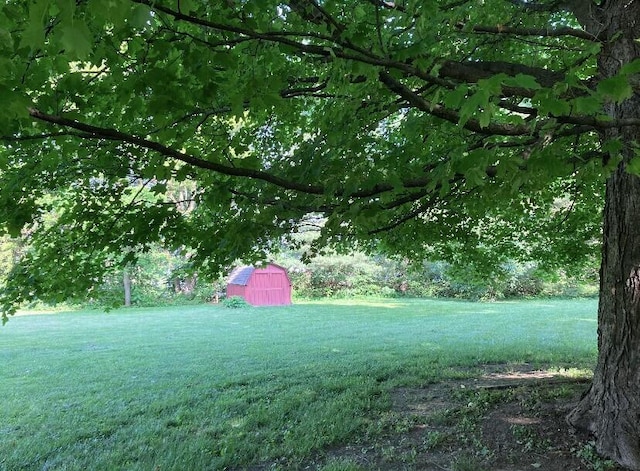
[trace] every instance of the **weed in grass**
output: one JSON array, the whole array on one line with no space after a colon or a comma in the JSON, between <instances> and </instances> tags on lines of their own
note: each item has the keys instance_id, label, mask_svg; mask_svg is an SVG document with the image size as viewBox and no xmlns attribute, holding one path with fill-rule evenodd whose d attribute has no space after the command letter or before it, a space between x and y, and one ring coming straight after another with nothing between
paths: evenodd
<instances>
[{"instance_id":1,"label":"weed in grass","mask_svg":"<svg viewBox=\"0 0 640 471\"><path fill-rule=\"evenodd\" d=\"M365 469L356 462L352 460L348 459L341 458L339 459L335 459L330 461L319 469L318 471L365 471Z\"/></svg>"},{"instance_id":2,"label":"weed in grass","mask_svg":"<svg viewBox=\"0 0 640 471\"><path fill-rule=\"evenodd\" d=\"M386 463L390 466L400 466L404 467L415 464L418 455L418 451L414 445L405 440L401 440L397 443L393 444L388 444L378 447L377 451L380 455L382 462Z\"/></svg>"},{"instance_id":3,"label":"weed in grass","mask_svg":"<svg viewBox=\"0 0 640 471\"><path fill-rule=\"evenodd\" d=\"M387 411L380 414L374 424L369 427L369 430L372 437L391 434L393 435L406 433L412 430L420 420L418 417L410 416L397 412Z\"/></svg>"},{"instance_id":4,"label":"weed in grass","mask_svg":"<svg viewBox=\"0 0 640 471\"><path fill-rule=\"evenodd\" d=\"M584 389L584 385L578 384L563 385L552 387L528 388L525 390L514 390L517 396L518 400L522 407L535 413L535 411L543 404L561 399L566 399L574 396L576 392Z\"/></svg>"},{"instance_id":5,"label":"weed in grass","mask_svg":"<svg viewBox=\"0 0 640 471\"><path fill-rule=\"evenodd\" d=\"M576 379L588 379L592 378L593 374L593 368L560 367L551 367L547 370L550 372L556 373L567 378Z\"/></svg>"},{"instance_id":6,"label":"weed in grass","mask_svg":"<svg viewBox=\"0 0 640 471\"><path fill-rule=\"evenodd\" d=\"M423 444L426 450L434 450L440 447L447 442L450 437L447 433L442 432L438 431L430 431L426 433L423 439Z\"/></svg>"},{"instance_id":7,"label":"weed in grass","mask_svg":"<svg viewBox=\"0 0 640 471\"><path fill-rule=\"evenodd\" d=\"M574 450L575 454L587 465L589 470L596 471L609 471L616 468L614 461L603 459L597 452L594 442L588 442L578 449Z\"/></svg>"},{"instance_id":8,"label":"weed in grass","mask_svg":"<svg viewBox=\"0 0 640 471\"><path fill-rule=\"evenodd\" d=\"M483 441L481 434L480 423L481 417L473 416L463 416L458 425L457 430L457 438L459 443L465 445L466 449L470 450L475 456L485 459L490 459L493 455L493 451L487 447Z\"/></svg>"},{"instance_id":9,"label":"weed in grass","mask_svg":"<svg viewBox=\"0 0 640 471\"><path fill-rule=\"evenodd\" d=\"M496 405L504 402L510 400L514 393L513 389L487 389L481 388L475 389L459 388L454 394L455 399L462 403L466 403L466 414L482 415L488 409Z\"/></svg>"},{"instance_id":10,"label":"weed in grass","mask_svg":"<svg viewBox=\"0 0 640 471\"><path fill-rule=\"evenodd\" d=\"M510 427L511 432L514 436L518 445L526 452L532 452L536 450L545 451L551 448L551 444L550 440L540 437L530 426L515 424Z\"/></svg>"},{"instance_id":11,"label":"weed in grass","mask_svg":"<svg viewBox=\"0 0 640 471\"><path fill-rule=\"evenodd\" d=\"M452 426L456 424L458 420L458 410L448 408L443 410L435 412L429 415L429 423L435 426L441 426L443 427Z\"/></svg>"},{"instance_id":12,"label":"weed in grass","mask_svg":"<svg viewBox=\"0 0 640 471\"><path fill-rule=\"evenodd\" d=\"M576 395L576 391L582 391L585 386L580 384L574 384L572 385L563 385L551 388L548 388L543 391L542 398L545 402L558 400L561 399L567 399Z\"/></svg>"},{"instance_id":13,"label":"weed in grass","mask_svg":"<svg viewBox=\"0 0 640 471\"><path fill-rule=\"evenodd\" d=\"M380 452L381 456L383 460L388 462L392 462L396 460L397 451L396 446L390 445L385 446L381 447Z\"/></svg>"},{"instance_id":14,"label":"weed in grass","mask_svg":"<svg viewBox=\"0 0 640 471\"><path fill-rule=\"evenodd\" d=\"M466 454L462 454L454 460L454 461L451 465L451 471L489 471L483 465L482 461L477 457L470 455Z\"/></svg>"},{"instance_id":15,"label":"weed in grass","mask_svg":"<svg viewBox=\"0 0 640 471\"><path fill-rule=\"evenodd\" d=\"M250 306L245 299L239 296L230 296L232 297L226 298L222 301L222 305L227 308L233 309L246 308Z\"/></svg>"}]
</instances>

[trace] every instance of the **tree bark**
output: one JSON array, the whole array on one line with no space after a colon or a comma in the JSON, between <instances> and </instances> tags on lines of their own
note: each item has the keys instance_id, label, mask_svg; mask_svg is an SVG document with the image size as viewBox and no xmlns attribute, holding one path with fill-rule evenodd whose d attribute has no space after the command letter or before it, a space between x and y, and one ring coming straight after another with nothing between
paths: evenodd
<instances>
[{"instance_id":1,"label":"tree bark","mask_svg":"<svg viewBox=\"0 0 640 471\"><path fill-rule=\"evenodd\" d=\"M621 167L608 181L605 212L603 257L601 270L600 299L598 314L598 342L599 354L592 384L588 392L569 416L569 422L576 427L586 429L594 434L598 452L633 470L640 471L640 241L640 178L626 173Z\"/></svg>"},{"instance_id":2,"label":"tree bark","mask_svg":"<svg viewBox=\"0 0 640 471\"><path fill-rule=\"evenodd\" d=\"M640 178L627 172L626 165L634 156L634 143L640 142L640 129L636 126L609 130L602 136L605 140L617 138L623 143L622 162L607 181L604 215L602 260L600 278L600 297L598 313L598 359L593 381L588 391L568 417L569 422L576 427L589 430L595 436L597 452L634 471L640 471ZM610 39L603 46L598 65L601 78L614 77L622 66L640 57L640 43L636 40L640 21L640 1L604 1L598 18L591 16ZM619 104L609 103L607 113L614 119L640 117L640 94L635 89L633 97Z\"/></svg>"}]
</instances>

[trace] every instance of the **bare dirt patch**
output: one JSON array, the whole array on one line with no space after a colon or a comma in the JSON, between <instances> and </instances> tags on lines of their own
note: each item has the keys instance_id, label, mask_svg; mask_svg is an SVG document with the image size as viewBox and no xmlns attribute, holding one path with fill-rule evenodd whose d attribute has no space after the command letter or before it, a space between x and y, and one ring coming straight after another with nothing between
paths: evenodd
<instances>
[{"instance_id":1,"label":"bare dirt patch","mask_svg":"<svg viewBox=\"0 0 640 471\"><path fill-rule=\"evenodd\" d=\"M470 379L443 382L420 388L399 388L392 392L392 407L388 417L382 419L386 428L382 438L337 448L328 453L326 469L469 471L589 471L617 471L621 469L597 456L587 434L573 429L565 420L567 414L579 399L588 384L586 378L572 377L564 373L535 370L526 364L516 368L500 366L487 367L483 373Z\"/></svg>"}]
</instances>

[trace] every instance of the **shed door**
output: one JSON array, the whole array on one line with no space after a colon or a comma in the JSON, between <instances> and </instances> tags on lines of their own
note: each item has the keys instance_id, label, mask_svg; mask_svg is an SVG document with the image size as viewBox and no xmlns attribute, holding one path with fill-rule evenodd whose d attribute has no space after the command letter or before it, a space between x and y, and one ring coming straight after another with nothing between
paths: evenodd
<instances>
[{"instance_id":1,"label":"shed door","mask_svg":"<svg viewBox=\"0 0 640 471\"><path fill-rule=\"evenodd\" d=\"M288 283L286 277L280 272L259 272L255 271L252 278L253 296L253 303L261 305L276 305L289 303L288 294Z\"/></svg>"}]
</instances>

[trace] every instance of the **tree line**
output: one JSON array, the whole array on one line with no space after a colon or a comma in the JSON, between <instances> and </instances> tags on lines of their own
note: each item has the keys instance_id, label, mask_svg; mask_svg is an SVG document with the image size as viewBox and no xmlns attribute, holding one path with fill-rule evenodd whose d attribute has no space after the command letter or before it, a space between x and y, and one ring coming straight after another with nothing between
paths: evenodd
<instances>
[{"instance_id":1,"label":"tree line","mask_svg":"<svg viewBox=\"0 0 640 471\"><path fill-rule=\"evenodd\" d=\"M564 269L544 270L536 263L508 262L489 278L479 276L467 267L457 267L443 261L423 261L419 263L377 255L358 253L345 255L335 254L314 257L306 262L301 262L299 252L291 250L275 254L271 259L286 268L293 287L294 296L299 299L375 297L449 298L485 301L540 297L574 297L597 296L597 272L595 263L576 274L567 273ZM84 307L160 306L174 304L217 302L225 298L226 276L209 278L191 270L188 258L157 245L123 269L114 271L100 284L69 302ZM5 237L0 239L0 286L25 249L23 241ZM22 307L42 305L38 299Z\"/></svg>"}]
</instances>

